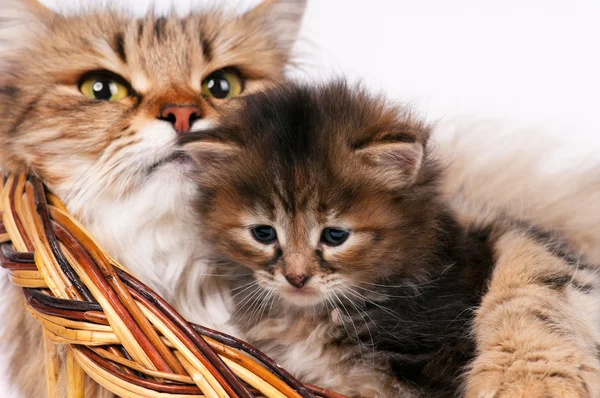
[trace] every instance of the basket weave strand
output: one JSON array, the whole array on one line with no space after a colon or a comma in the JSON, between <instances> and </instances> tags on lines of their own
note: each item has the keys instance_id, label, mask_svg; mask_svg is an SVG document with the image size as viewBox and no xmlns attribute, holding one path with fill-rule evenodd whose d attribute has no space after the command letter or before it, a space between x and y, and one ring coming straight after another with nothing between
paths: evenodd
<instances>
[{"instance_id":1,"label":"basket weave strand","mask_svg":"<svg viewBox=\"0 0 600 398\"><path fill-rule=\"evenodd\" d=\"M186 321L172 307L107 254L81 224L71 216L57 197L46 191L40 180L22 174L0 178L0 244L0 265L6 269L12 282L23 288L25 308L43 327L48 397L55 397L60 375L60 361L57 344L67 345L66 370L68 397L83 397L85 373L105 388L122 397L247 397L262 396L277 398L321 397L330 398L344 398L339 394L299 382L269 358L248 344L233 337Z\"/></svg>"}]
</instances>

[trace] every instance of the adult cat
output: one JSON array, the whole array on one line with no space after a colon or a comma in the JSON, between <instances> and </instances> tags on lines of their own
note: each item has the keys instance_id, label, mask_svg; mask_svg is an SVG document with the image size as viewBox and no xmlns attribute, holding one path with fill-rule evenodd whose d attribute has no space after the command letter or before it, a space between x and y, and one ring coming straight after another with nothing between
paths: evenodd
<instances>
[{"instance_id":1,"label":"adult cat","mask_svg":"<svg viewBox=\"0 0 600 398\"><path fill-rule=\"evenodd\" d=\"M98 10L81 15L64 16L53 12L33 0L3 2L0 35L0 167L3 172L26 172L38 175L65 203L68 208L95 236L105 249L169 301L188 318L223 330L228 317L226 299L220 292L219 283L210 279L210 269L202 259L203 249L195 238L198 232L188 218L189 208L186 204L196 190L187 177L190 162L176 150L176 138L218 118L221 106L231 97L253 92L283 77L305 8L305 0L267 0L245 14L237 16L216 12L196 12L182 18L174 14L159 18L150 14L138 19L113 11ZM1 298L5 308L2 326L3 352L11 351L10 364L11 377L27 396L40 397L44 392L40 328L23 313L21 293L2 278Z\"/></svg>"}]
</instances>

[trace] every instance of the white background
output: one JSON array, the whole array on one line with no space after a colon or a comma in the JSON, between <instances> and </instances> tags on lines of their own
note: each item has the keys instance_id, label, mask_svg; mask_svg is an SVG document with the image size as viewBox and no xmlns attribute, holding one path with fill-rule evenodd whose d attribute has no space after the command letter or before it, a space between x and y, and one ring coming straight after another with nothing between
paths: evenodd
<instances>
[{"instance_id":1,"label":"white background","mask_svg":"<svg viewBox=\"0 0 600 398\"><path fill-rule=\"evenodd\" d=\"M600 0L371 0L367 1L331 0L310 0L298 50L304 63L303 76L347 75L398 100L409 103L430 120L459 115L476 118L493 118L513 125L532 124L549 136L559 136L565 142L564 151L568 156L581 151L597 155L600 149L600 125L598 118L600 103ZM43 0L45 4L69 8L75 3L86 4L85 0ZM142 11L150 1L121 1ZM226 8L258 2L254 0L222 2ZM183 9L190 6L190 1L176 0L176 6ZM10 395L0 381L0 397ZM157 0L159 8L172 2Z\"/></svg>"}]
</instances>

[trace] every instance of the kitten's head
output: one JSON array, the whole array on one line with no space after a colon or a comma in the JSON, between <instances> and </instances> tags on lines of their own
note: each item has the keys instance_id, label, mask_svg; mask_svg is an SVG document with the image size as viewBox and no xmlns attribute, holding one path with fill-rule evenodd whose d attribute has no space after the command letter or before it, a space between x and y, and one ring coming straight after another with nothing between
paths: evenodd
<instances>
[{"instance_id":1,"label":"kitten's head","mask_svg":"<svg viewBox=\"0 0 600 398\"><path fill-rule=\"evenodd\" d=\"M223 106L231 97L252 92L281 78L298 31L306 0L266 0L256 8L240 16L229 16L216 12L198 13L179 18L176 14L158 18L152 15L137 19L114 11L97 11L82 15L63 16L50 11L33 0L7 0L3 5L0 27L0 167L6 172L31 172L37 174L72 208L90 201L111 201L127 196L150 184L160 187L163 196L180 189L188 163L176 149L177 138L217 118Z\"/></svg>"},{"instance_id":2,"label":"kitten's head","mask_svg":"<svg viewBox=\"0 0 600 398\"><path fill-rule=\"evenodd\" d=\"M426 146L429 130L404 110L367 94L359 88L349 88L342 82L314 88L290 85L240 99L238 108L217 127L186 136L182 140L199 165L196 173L203 190L199 203L205 237L213 245L216 258L220 263L249 267L261 287L277 294L286 301L297 306L312 306L321 304L334 294L353 300L352 294L363 294L379 281L418 278L427 270L418 268L435 235L434 219L439 208L436 187L437 168L427 154Z\"/></svg>"}]
</instances>

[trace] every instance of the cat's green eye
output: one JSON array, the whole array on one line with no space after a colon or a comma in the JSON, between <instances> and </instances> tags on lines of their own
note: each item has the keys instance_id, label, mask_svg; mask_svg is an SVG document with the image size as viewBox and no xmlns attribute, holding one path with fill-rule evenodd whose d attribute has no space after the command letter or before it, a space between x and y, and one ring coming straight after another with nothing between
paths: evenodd
<instances>
[{"instance_id":1,"label":"cat's green eye","mask_svg":"<svg viewBox=\"0 0 600 398\"><path fill-rule=\"evenodd\" d=\"M80 92L90 99L94 99L115 102L120 101L130 95L129 90L125 84L110 76L100 75L92 75L85 78L80 85Z\"/></svg>"},{"instance_id":2,"label":"cat's green eye","mask_svg":"<svg viewBox=\"0 0 600 398\"><path fill-rule=\"evenodd\" d=\"M335 228L325 228L322 233L320 240L323 243L330 246L339 246L345 242L349 236L350 232L346 230Z\"/></svg>"},{"instance_id":3,"label":"cat's green eye","mask_svg":"<svg viewBox=\"0 0 600 398\"><path fill-rule=\"evenodd\" d=\"M216 71L210 74L202 83L202 95L208 98L224 99L234 97L240 95L243 90L243 81L239 74L233 70L225 68Z\"/></svg>"}]
</instances>

